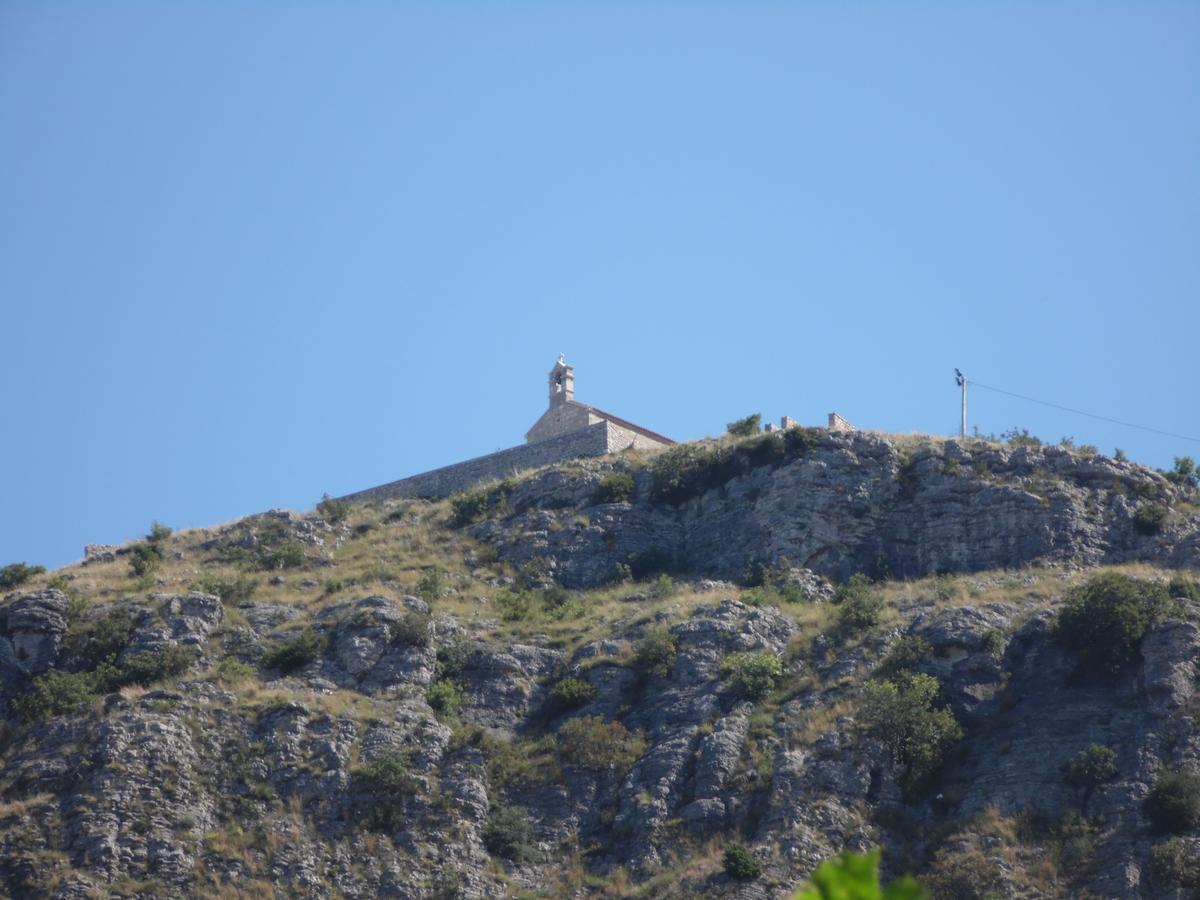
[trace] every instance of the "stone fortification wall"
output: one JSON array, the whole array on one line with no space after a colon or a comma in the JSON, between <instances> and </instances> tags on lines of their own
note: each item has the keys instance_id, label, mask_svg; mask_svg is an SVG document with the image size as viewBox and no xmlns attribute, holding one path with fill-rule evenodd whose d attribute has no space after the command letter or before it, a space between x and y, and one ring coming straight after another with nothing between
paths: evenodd
<instances>
[{"instance_id":1,"label":"stone fortification wall","mask_svg":"<svg viewBox=\"0 0 1200 900\"><path fill-rule=\"evenodd\" d=\"M617 428L605 420L575 432L500 451L351 494L339 499L351 501L367 501L409 497L444 498L481 482L508 477L519 471L538 467L581 456L597 456L627 448L636 434L622 429L628 436L624 439L610 437L610 429Z\"/></svg>"},{"instance_id":2,"label":"stone fortification wall","mask_svg":"<svg viewBox=\"0 0 1200 900\"><path fill-rule=\"evenodd\" d=\"M836 412L831 412L828 416L828 430L832 432L851 432L857 430L852 424Z\"/></svg>"},{"instance_id":3,"label":"stone fortification wall","mask_svg":"<svg viewBox=\"0 0 1200 900\"><path fill-rule=\"evenodd\" d=\"M630 449L649 449L662 448L663 444L640 433L605 420L604 424L608 424L607 452L614 453Z\"/></svg>"}]
</instances>

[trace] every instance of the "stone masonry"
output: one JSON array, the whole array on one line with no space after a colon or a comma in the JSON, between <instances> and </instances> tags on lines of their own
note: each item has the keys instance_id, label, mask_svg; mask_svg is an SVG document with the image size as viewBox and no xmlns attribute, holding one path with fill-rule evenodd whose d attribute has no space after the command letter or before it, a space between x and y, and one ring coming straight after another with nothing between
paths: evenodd
<instances>
[{"instance_id":1,"label":"stone masonry","mask_svg":"<svg viewBox=\"0 0 1200 900\"><path fill-rule=\"evenodd\" d=\"M648 449L673 445L670 439L613 415L574 400L574 371L561 356L549 374L549 408L526 435L526 444L451 465L351 494L341 498L350 501L368 501L409 497L444 498L480 483L511 476L519 472L579 457L599 456L631 449Z\"/></svg>"}]
</instances>

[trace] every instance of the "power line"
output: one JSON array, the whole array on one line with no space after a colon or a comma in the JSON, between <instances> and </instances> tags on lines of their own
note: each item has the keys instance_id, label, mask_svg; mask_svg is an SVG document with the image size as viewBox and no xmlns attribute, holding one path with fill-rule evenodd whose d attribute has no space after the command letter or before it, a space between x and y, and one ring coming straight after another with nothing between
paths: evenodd
<instances>
[{"instance_id":1,"label":"power line","mask_svg":"<svg viewBox=\"0 0 1200 900\"><path fill-rule=\"evenodd\" d=\"M1183 435L1087 412L983 384L974 380L968 380L970 385L1056 409L1114 424L1200 444L1200 438Z\"/></svg>"}]
</instances>

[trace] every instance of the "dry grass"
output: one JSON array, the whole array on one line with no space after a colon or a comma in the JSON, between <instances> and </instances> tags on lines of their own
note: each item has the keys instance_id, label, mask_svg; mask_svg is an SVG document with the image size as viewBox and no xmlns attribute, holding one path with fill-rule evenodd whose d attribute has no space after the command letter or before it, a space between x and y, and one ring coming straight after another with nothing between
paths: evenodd
<instances>
[{"instance_id":1,"label":"dry grass","mask_svg":"<svg viewBox=\"0 0 1200 900\"><path fill-rule=\"evenodd\" d=\"M50 793L44 792L0 804L0 819L23 816L33 811L56 802L56 796Z\"/></svg>"}]
</instances>

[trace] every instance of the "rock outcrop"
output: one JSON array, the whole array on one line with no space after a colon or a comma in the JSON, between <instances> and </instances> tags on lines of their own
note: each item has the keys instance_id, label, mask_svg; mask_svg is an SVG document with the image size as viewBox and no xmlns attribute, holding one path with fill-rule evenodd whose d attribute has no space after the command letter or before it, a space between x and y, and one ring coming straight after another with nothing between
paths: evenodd
<instances>
[{"instance_id":1,"label":"rock outcrop","mask_svg":"<svg viewBox=\"0 0 1200 900\"><path fill-rule=\"evenodd\" d=\"M654 460L587 460L496 487L471 524L447 505L407 504L342 510L338 522L278 511L208 532L177 535L148 581L128 574L122 554L98 555L50 587L51 574L0 601L0 895L23 898L271 896L416 898L537 896L786 897L823 860L842 851L884 847L887 872L915 871L938 897L1182 897L1196 888L1200 821L1169 837L1155 832L1144 801L1164 773L1199 771L1200 610L1195 495L1143 468L1059 450L950 442L917 449L862 433L810 435L796 447L737 460L688 491L664 494ZM1063 602L1102 566L1129 564L1119 570L1168 600L1141 621L1130 663L1104 678L1083 679L1057 627ZM946 749L920 778L897 734L880 734L863 699L880 686L931 685L932 711L955 725ZM1094 747L1111 752L1111 765L1090 782L1065 776L1072 760ZM742 883L721 868L727 845L744 844L763 872ZM633 475L630 502L595 503L598 486L616 470ZM834 584L863 571L883 581ZM1164 511L1154 522L1137 512L1152 503Z\"/></svg>"},{"instance_id":2,"label":"rock outcrop","mask_svg":"<svg viewBox=\"0 0 1200 900\"><path fill-rule=\"evenodd\" d=\"M1055 446L1009 448L988 443L950 441L913 448L871 434L815 432L806 452L733 468L719 484L675 503L656 496L654 464L637 472L637 489L632 503L592 505L591 499L604 472L594 464L569 476L552 469L517 486L507 499L513 513L474 526L475 533L519 566L539 558L550 561L559 580L574 586L594 586L612 579L616 566L633 560L658 561L701 576L739 579L752 563L794 564L840 581L859 571L878 577L912 578L940 572L969 572L1047 562L1095 565L1141 560L1200 568L1200 516L1180 515L1152 534L1139 527L1138 512L1147 506L1169 505L1182 497L1176 487L1160 475L1122 460L1083 456ZM562 510L589 507L586 525Z\"/></svg>"}]
</instances>

